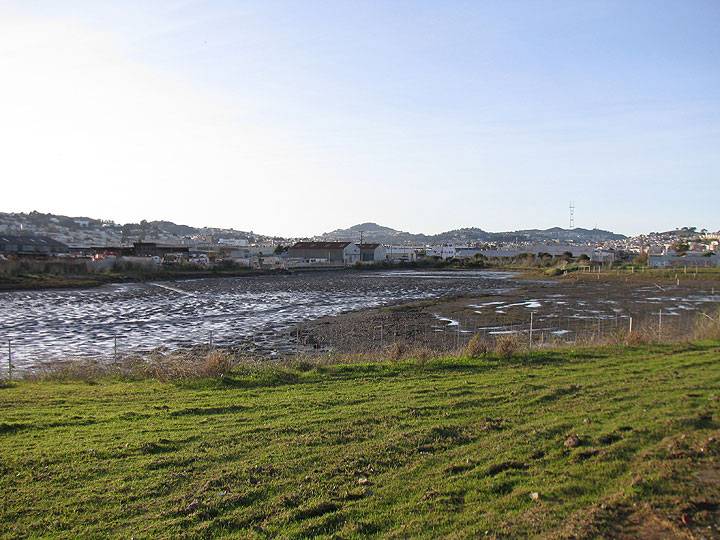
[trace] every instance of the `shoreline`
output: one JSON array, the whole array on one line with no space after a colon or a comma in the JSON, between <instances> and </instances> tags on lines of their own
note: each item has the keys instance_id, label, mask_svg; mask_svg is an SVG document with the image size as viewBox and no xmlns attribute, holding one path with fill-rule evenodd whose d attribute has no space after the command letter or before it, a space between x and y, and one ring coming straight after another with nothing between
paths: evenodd
<instances>
[{"instance_id":1,"label":"shoreline","mask_svg":"<svg viewBox=\"0 0 720 540\"><path fill-rule=\"evenodd\" d=\"M249 277L289 274L287 271L277 270L260 271L256 270L241 270L243 271L217 272L208 271L177 274L137 275L105 275L101 274L82 276L42 276L26 278L19 283L9 283L0 279L0 294L4 292L39 291L78 289L83 290L97 288L105 285L131 283L143 283L157 281L183 281L197 279ZM54 278L49 283L43 280L47 278Z\"/></svg>"},{"instance_id":2,"label":"shoreline","mask_svg":"<svg viewBox=\"0 0 720 540\"><path fill-rule=\"evenodd\" d=\"M54 275L48 274L10 278L0 278L0 294L6 292L41 291L75 289L86 290L112 284L139 283L158 281L181 281L197 279L278 276L319 272L384 271L404 270L411 271L452 271L460 273L470 271L509 272L533 274L527 270L523 271L516 268L490 267L486 268L467 268L405 265L383 266L364 265L360 267L349 266L339 267L306 267L290 269L210 271L185 272L177 274L171 273L147 274L98 274L76 275ZM20 282L13 282L18 278ZM541 271L538 276L542 276Z\"/></svg>"}]
</instances>

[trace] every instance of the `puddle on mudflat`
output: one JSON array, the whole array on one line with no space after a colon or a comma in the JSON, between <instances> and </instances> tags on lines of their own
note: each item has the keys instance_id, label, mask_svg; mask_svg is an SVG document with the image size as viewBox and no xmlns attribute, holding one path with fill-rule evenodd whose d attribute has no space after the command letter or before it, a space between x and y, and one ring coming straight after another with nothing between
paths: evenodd
<instances>
[{"instance_id":1,"label":"puddle on mudflat","mask_svg":"<svg viewBox=\"0 0 720 540\"><path fill-rule=\"evenodd\" d=\"M439 320L447 323L446 326L449 327L455 326L459 326L459 321L449 318L443 317L437 314L434 314L434 317Z\"/></svg>"}]
</instances>

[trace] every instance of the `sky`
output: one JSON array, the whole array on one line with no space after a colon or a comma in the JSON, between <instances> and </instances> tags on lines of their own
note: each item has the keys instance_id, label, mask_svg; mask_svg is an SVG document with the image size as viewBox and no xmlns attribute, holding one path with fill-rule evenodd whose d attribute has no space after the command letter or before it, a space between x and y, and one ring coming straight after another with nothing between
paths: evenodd
<instances>
[{"instance_id":1,"label":"sky","mask_svg":"<svg viewBox=\"0 0 720 540\"><path fill-rule=\"evenodd\" d=\"M720 230L720 3L716 0L550 1L528 0L192 1L0 0L0 211L37 211L127 221L163 219L190 225L226 227L282 236L307 236L370 221L405 231L431 233L471 226L493 231L569 226L569 204L575 205L575 226L634 234L686 226Z\"/></svg>"}]
</instances>

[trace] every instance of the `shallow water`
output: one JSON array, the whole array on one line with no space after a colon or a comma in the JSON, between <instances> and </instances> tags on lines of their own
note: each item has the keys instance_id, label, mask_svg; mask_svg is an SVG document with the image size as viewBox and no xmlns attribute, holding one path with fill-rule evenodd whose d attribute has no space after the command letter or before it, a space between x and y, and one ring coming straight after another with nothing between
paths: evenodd
<instances>
[{"instance_id":1,"label":"shallow water","mask_svg":"<svg viewBox=\"0 0 720 540\"><path fill-rule=\"evenodd\" d=\"M17 368L30 367L46 360L75 357L111 357L117 340L118 353L146 351L159 347L172 349L210 343L221 345L242 345L251 351L280 352L292 346L288 335L298 323L348 311L385 305L396 302L466 294L480 294L505 290L513 284L512 273L475 271L466 272L352 271L348 272L310 272L290 275L200 279L173 282L109 285L94 289L9 292L0 293L0 369L7 363L7 340L12 342L13 363Z\"/></svg>"}]
</instances>

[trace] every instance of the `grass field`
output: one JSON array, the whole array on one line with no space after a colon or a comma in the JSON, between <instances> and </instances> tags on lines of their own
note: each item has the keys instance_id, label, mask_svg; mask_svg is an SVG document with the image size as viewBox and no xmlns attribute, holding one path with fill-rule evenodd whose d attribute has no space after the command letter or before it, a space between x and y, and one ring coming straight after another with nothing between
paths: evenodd
<instances>
[{"instance_id":1,"label":"grass field","mask_svg":"<svg viewBox=\"0 0 720 540\"><path fill-rule=\"evenodd\" d=\"M330 536L348 538L372 535L397 538L558 537L717 537L720 496L720 341L689 344L535 352L506 360L450 358L432 361L245 369L218 379L165 383L150 380L73 382L23 381L0 387L0 536L163 538L232 536L241 538Z\"/></svg>"}]
</instances>

